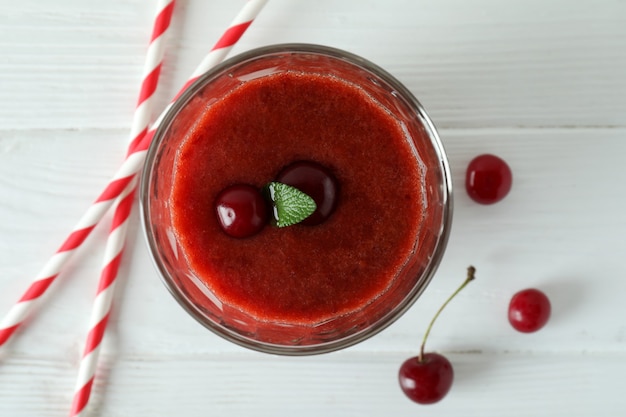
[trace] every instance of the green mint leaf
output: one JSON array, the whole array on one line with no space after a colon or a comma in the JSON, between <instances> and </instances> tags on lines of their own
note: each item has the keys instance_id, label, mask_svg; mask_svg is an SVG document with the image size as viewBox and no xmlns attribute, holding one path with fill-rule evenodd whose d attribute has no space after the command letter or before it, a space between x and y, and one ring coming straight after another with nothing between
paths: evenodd
<instances>
[{"instance_id":1,"label":"green mint leaf","mask_svg":"<svg viewBox=\"0 0 626 417\"><path fill-rule=\"evenodd\" d=\"M316 209L316 203L311 197L294 187L278 182L271 182L266 187L267 193L272 203L273 209L274 224L279 227L284 227L293 225L300 222L310 216Z\"/></svg>"}]
</instances>

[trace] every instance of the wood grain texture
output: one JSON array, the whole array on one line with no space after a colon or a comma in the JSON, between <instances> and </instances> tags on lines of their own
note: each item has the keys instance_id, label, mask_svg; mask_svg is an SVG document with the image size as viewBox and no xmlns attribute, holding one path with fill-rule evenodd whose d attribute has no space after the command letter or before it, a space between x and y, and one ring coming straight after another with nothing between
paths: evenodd
<instances>
[{"instance_id":1,"label":"wood grain texture","mask_svg":"<svg viewBox=\"0 0 626 417\"><path fill-rule=\"evenodd\" d=\"M313 359L274 358L268 361L266 356L232 355L138 357L105 362L99 371L105 376L94 385L93 400L89 407L91 414L104 417L124 416L151 417L183 414L192 417L210 414L274 416L289 415L377 416L395 415L452 416L464 415L474 417L507 415L513 417L566 415L570 417L586 417L600 412L604 415L618 416L623 414L622 388L606 376L626 371L624 355L594 355L543 354L505 355L449 354L455 365L455 384L446 400L432 407L417 406L406 399L396 387L396 366L406 354L333 354ZM73 385L74 370L53 361L16 358L2 365L12 376L14 383L1 385L4 398L0 405L1 414L16 417L37 415L43 417L62 415L66 412L67 389Z\"/></svg>"},{"instance_id":2,"label":"wood grain texture","mask_svg":"<svg viewBox=\"0 0 626 417\"><path fill-rule=\"evenodd\" d=\"M147 252L135 209L114 307L95 388L92 416L249 415L359 416L416 415L459 416L622 416L626 407L622 390L626 371L625 236L626 225L623 158L626 153L626 2L615 0L569 2L462 0L420 1L302 1L272 0L233 52L280 42L312 42L346 49L377 62L399 78L419 97L437 124L448 153L454 181L455 216L448 250L433 282L411 310L383 333L343 352L310 358L282 358L246 351L211 334L185 314L161 284ZM154 6L142 0L80 1L76 0L0 2L0 230L0 315L11 306L122 162ZM107 216L50 291L34 318L0 354L0 417L67 415L110 220ZM179 1L158 97L163 108L242 5L241 1L186 1ZM449 398L434 407L417 407L403 398L395 379L400 362L417 351L423 330L438 306L461 281L470 262L478 268L478 277L441 316L429 342L430 349L445 352L454 363L457 379ZM495 206L478 206L470 201L463 190L464 169L472 157L485 151L504 156L514 171L514 191ZM532 285L545 290L553 301L553 317L544 331L530 335L515 333L506 322L506 306L513 292Z\"/></svg>"},{"instance_id":3,"label":"wood grain texture","mask_svg":"<svg viewBox=\"0 0 626 417\"><path fill-rule=\"evenodd\" d=\"M626 72L625 37L622 18L626 13L626 4L618 0L566 2L533 0L504 2L494 1L464 2L460 0L369 2L299 1L273 0L254 25L254 32L245 36L234 52L272 43L305 42L326 44L353 51L380 64L404 81L424 103L440 127L540 126L624 126L623 111L626 106L626 83L620 82ZM66 1L51 3L33 0L8 5L0 13L0 34L4 56L0 69L0 87L4 99L0 106L0 125L7 129L46 128L128 127L141 74L141 64L147 41L146 28L152 12L143 1L78 2ZM168 52L161 92L164 103L173 95L239 8L238 2L202 2L182 1L175 17L172 42L176 49Z\"/></svg>"}]
</instances>

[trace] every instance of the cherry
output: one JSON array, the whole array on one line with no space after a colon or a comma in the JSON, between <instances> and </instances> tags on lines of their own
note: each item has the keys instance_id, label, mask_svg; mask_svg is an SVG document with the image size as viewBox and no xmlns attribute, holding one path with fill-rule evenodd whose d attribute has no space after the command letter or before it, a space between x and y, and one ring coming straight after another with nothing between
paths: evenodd
<instances>
[{"instance_id":1,"label":"cherry","mask_svg":"<svg viewBox=\"0 0 626 417\"><path fill-rule=\"evenodd\" d=\"M417 357L413 357L406 360L402 365L399 372L399 382L404 393L412 400L421 404L431 404L439 401L447 394L451 387L454 375L453 368L450 362L444 356L437 353L425 353L421 360Z\"/></svg>"},{"instance_id":2,"label":"cherry","mask_svg":"<svg viewBox=\"0 0 626 417\"><path fill-rule=\"evenodd\" d=\"M328 219L335 209L337 204L338 196L338 183L334 175L325 167L315 162L309 161L298 161L289 165L282 170L277 177L277 181L295 187L309 196L314 200L317 206L316 210L308 217L301 222L301 224L310 226L319 224Z\"/></svg>"},{"instance_id":3,"label":"cherry","mask_svg":"<svg viewBox=\"0 0 626 417\"><path fill-rule=\"evenodd\" d=\"M219 223L225 233L232 237L243 238L251 236L259 232L267 222L269 211L265 200L261 192L256 188L250 185L240 184L236 184L228 187L221 191L217 197L215 203L215 209Z\"/></svg>"},{"instance_id":4,"label":"cherry","mask_svg":"<svg viewBox=\"0 0 626 417\"><path fill-rule=\"evenodd\" d=\"M541 291L537 289L531 288L517 292L512 298L509 305L508 314L508 318L511 325L517 330L524 333L529 333L534 332L542 328L547 322L551 313L551 305L547 296Z\"/></svg>"},{"instance_id":5,"label":"cherry","mask_svg":"<svg viewBox=\"0 0 626 417\"><path fill-rule=\"evenodd\" d=\"M469 163L466 172L466 179L465 184L468 195L475 201L481 204L493 204L503 199L510 191L512 184L512 173L507 163L502 159L497 156L489 154L484 154L476 157Z\"/></svg>"},{"instance_id":6,"label":"cherry","mask_svg":"<svg viewBox=\"0 0 626 417\"><path fill-rule=\"evenodd\" d=\"M431 404L439 401L446 396L452 385L454 377L454 373L453 368L449 360L442 355L437 353L424 353L426 341L435 321L442 311L453 298L470 282L475 279L475 268L470 266L467 271L467 276L464 282L458 288L444 303L439 309L431 321L427 329L422 342L419 355L408 359L401 365L398 376L400 387L407 397L413 401L420 404Z\"/></svg>"}]
</instances>

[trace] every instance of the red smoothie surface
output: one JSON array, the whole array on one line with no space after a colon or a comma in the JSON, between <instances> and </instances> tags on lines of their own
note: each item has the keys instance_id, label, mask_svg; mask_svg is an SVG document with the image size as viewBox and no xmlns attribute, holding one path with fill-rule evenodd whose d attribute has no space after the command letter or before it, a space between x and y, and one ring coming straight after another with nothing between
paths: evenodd
<instances>
[{"instance_id":1,"label":"red smoothie surface","mask_svg":"<svg viewBox=\"0 0 626 417\"><path fill-rule=\"evenodd\" d=\"M423 216L423 177L416 154L399 121L357 86L332 76L295 72L281 72L245 82L214 103L210 104L188 133L178 151L170 202L172 221L181 250L196 275L222 302L264 321L313 324L360 309L385 292L419 244L416 239ZM315 226L298 225L282 228L267 226L259 234L243 239L231 238L221 230L214 209L215 196L227 186L240 183L261 187L273 180L283 167L300 160L310 160L325 166L333 172L339 182L339 200L335 212L324 222Z\"/></svg>"}]
</instances>

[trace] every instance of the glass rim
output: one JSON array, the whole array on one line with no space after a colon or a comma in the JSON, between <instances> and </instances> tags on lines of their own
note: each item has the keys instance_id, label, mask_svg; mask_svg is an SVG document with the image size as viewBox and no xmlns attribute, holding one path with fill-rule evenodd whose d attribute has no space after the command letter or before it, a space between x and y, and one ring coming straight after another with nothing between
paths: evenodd
<instances>
[{"instance_id":1,"label":"glass rim","mask_svg":"<svg viewBox=\"0 0 626 417\"><path fill-rule=\"evenodd\" d=\"M140 212L143 234L149 249L151 259L167 289L188 314L205 327L226 340L246 348L265 353L289 356L301 356L328 353L352 346L372 337L388 327L403 315L416 301L431 281L441 261L447 245L452 224L453 205L452 182L450 169L443 144L433 123L421 104L409 89L383 68L362 57L340 49L321 45L302 43L285 43L260 47L243 52L224 61L201 75L180 94L158 121L159 125L148 148L140 179ZM226 327L214 322L203 314L198 309L181 291L161 261L152 228L151 220L147 202L150 196L151 170L161 144L171 124L187 103L202 89L226 70L248 61L282 53L303 54L315 54L341 60L371 73L395 89L415 112L423 126L427 136L437 157L442 178L442 209L441 232L438 236L431 258L418 281L403 298L378 320L367 327L345 337L317 344L303 345L286 345L269 343L246 337Z\"/></svg>"}]
</instances>

